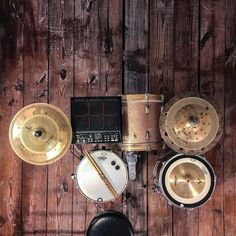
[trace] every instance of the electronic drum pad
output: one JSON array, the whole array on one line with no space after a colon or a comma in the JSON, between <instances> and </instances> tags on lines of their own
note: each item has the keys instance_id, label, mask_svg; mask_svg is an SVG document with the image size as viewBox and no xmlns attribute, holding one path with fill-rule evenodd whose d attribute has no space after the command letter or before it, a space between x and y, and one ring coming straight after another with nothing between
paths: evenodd
<instances>
[{"instance_id":1,"label":"electronic drum pad","mask_svg":"<svg viewBox=\"0 0 236 236\"><path fill-rule=\"evenodd\" d=\"M23 160L29 163L37 165L44 165L52 163L58 160L66 153L70 146L72 138L72 131L69 119L67 117L63 112L54 106L46 103L34 103L23 108L15 115L11 122L9 130L9 135L10 143L13 149L18 156Z\"/></svg>"},{"instance_id":2,"label":"electronic drum pad","mask_svg":"<svg viewBox=\"0 0 236 236\"><path fill-rule=\"evenodd\" d=\"M217 110L215 106L207 99L202 95L194 93L185 93L182 95L178 95L172 98L166 105L162 111L160 118L160 129L161 135L166 144L172 149L179 153L191 155L199 155L208 151L214 147L220 139L222 135L223 131L222 126L223 121L221 115Z\"/></svg>"}]
</instances>

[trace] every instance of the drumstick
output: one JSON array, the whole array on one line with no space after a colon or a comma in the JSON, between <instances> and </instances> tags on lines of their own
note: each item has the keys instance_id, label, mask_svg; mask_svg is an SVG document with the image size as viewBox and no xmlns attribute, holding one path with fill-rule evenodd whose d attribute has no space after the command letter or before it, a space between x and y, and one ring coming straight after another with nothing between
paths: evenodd
<instances>
[{"instance_id":1,"label":"drumstick","mask_svg":"<svg viewBox=\"0 0 236 236\"><path fill-rule=\"evenodd\" d=\"M86 149L84 149L83 152L84 154L88 159L94 168L97 172L100 177L114 197L118 197L118 194L117 193L109 181L106 177L103 172L94 160L92 156L88 153Z\"/></svg>"}]
</instances>

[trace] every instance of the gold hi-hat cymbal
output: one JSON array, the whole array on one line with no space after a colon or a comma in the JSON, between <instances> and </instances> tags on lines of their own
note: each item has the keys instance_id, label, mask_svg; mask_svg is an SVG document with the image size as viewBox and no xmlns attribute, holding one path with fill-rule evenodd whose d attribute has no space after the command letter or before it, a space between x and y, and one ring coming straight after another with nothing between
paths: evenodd
<instances>
[{"instance_id":1,"label":"gold hi-hat cymbal","mask_svg":"<svg viewBox=\"0 0 236 236\"><path fill-rule=\"evenodd\" d=\"M27 106L22 109L16 114L11 122L9 130L9 137L11 145L16 154L23 160L29 163L37 165L44 165L52 163L60 159L67 151L71 143L72 135L72 131L69 119L67 117L63 112L54 106L44 103L36 103Z\"/></svg>"},{"instance_id":2,"label":"gold hi-hat cymbal","mask_svg":"<svg viewBox=\"0 0 236 236\"><path fill-rule=\"evenodd\" d=\"M171 148L176 151L180 153L194 155L199 155L208 151L215 146L215 145L219 140L222 134L222 119L220 114L212 104L211 102L201 95L197 94L186 93L183 95L179 95L172 98L167 104L163 110L160 119L160 127L161 135L163 139L167 144Z\"/></svg>"},{"instance_id":3,"label":"gold hi-hat cymbal","mask_svg":"<svg viewBox=\"0 0 236 236\"><path fill-rule=\"evenodd\" d=\"M178 196L182 198L194 198L201 194L204 188L205 184L205 176L203 170L198 167L198 166L191 163L181 163L173 169L170 175L168 180L171 188L174 193Z\"/></svg>"}]
</instances>

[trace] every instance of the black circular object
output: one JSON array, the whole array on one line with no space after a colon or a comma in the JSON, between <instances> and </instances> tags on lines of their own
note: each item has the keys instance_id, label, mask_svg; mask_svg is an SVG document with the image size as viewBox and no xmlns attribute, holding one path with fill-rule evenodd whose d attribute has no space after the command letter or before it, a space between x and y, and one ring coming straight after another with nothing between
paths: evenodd
<instances>
[{"instance_id":1,"label":"black circular object","mask_svg":"<svg viewBox=\"0 0 236 236\"><path fill-rule=\"evenodd\" d=\"M41 137L43 133L42 132L41 130L38 130L34 132L35 137Z\"/></svg>"},{"instance_id":2,"label":"black circular object","mask_svg":"<svg viewBox=\"0 0 236 236\"><path fill-rule=\"evenodd\" d=\"M114 168L117 170L121 169L120 168L120 166L118 165Z\"/></svg>"},{"instance_id":3,"label":"black circular object","mask_svg":"<svg viewBox=\"0 0 236 236\"><path fill-rule=\"evenodd\" d=\"M215 177L214 172L212 168L207 161L202 158L198 156L183 155L179 155L177 156L171 160L169 162L165 167L163 171L162 178L162 188L164 192L164 193L171 202L182 208L182 207L191 209L194 208L198 207L204 204L211 196L214 190L215 186ZM211 179L211 183L212 183L208 193L207 194L203 199L198 202L191 204L184 204L178 201L171 196L168 191L165 184L165 179L166 173L171 164L177 160L183 158L187 158L185 157L193 158L203 163L208 170L210 174Z\"/></svg>"},{"instance_id":4,"label":"black circular object","mask_svg":"<svg viewBox=\"0 0 236 236\"><path fill-rule=\"evenodd\" d=\"M91 222L87 231L87 236L134 236L134 233L133 228L128 218L123 214L117 211L105 211L94 217Z\"/></svg>"},{"instance_id":5,"label":"black circular object","mask_svg":"<svg viewBox=\"0 0 236 236\"><path fill-rule=\"evenodd\" d=\"M111 164L112 165L114 166L116 163L115 161L112 161Z\"/></svg>"}]
</instances>

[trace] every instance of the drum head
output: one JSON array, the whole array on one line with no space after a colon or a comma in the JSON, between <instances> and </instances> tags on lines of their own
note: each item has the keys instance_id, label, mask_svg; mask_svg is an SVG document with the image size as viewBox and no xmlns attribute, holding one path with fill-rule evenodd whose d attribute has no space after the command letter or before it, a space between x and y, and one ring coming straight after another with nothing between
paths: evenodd
<instances>
[{"instance_id":1,"label":"drum head","mask_svg":"<svg viewBox=\"0 0 236 236\"><path fill-rule=\"evenodd\" d=\"M86 157L84 157L78 166L76 172L76 176L77 182L79 189L84 196L89 199L96 202L105 202L115 200L114 196L112 194L106 186L94 168ZM110 151L103 150L99 150L91 153L92 156L96 162L103 172L106 177L109 181L118 194L120 196L125 189L127 185L128 179L128 173L126 165L120 157L114 153Z\"/></svg>"},{"instance_id":2,"label":"drum head","mask_svg":"<svg viewBox=\"0 0 236 236\"><path fill-rule=\"evenodd\" d=\"M94 218L90 224L87 232L87 236L115 236L132 236L134 235L133 228L129 220L126 216L119 212L115 211L105 211Z\"/></svg>"},{"instance_id":3,"label":"drum head","mask_svg":"<svg viewBox=\"0 0 236 236\"><path fill-rule=\"evenodd\" d=\"M170 202L178 207L185 208L195 208L200 206L206 202L209 199L213 192L215 187L215 175L213 170L209 163L203 158L199 156L189 156L180 154L173 157L168 161L164 164L161 170L159 178L160 185L162 192L165 196Z\"/></svg>"}]
</instances>

